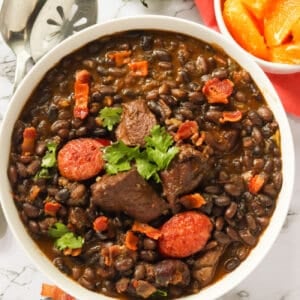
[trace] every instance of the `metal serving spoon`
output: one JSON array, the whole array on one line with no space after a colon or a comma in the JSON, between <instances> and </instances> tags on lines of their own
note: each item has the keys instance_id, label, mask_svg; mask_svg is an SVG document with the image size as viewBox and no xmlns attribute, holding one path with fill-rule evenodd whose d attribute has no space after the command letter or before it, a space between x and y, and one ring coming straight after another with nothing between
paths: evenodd
<instances>
[{"instance_id":1,"label":"metal serving spoon","mask_svg":"<svg viewBox=\"0 0 300 300\"><path fill-rule=\"evenodd\" d=\"M32 57L35 62L38 60L52 48L67 37L97 22L97 15L98 11L97 6L97 0L48 0L41 9L33 24L30 36L30 49Z\"/></svg>"},{"instance_id":2,"label":"metal serving spoon","mask_svg":"<svg viewBox=\"0 0 300 300\"><path fill-rule=\"evenodd\" d=\"M15 90L17 86L24 76L26 71L26 67L29 60L31 56L29 52L29 29L32 15L37 7L38 0L25 0L21 1L11 0L3 0L0 15L0 30L4 40L16 55L16 67L14 83L13 90Z\"/></svg>"}]
</instances>

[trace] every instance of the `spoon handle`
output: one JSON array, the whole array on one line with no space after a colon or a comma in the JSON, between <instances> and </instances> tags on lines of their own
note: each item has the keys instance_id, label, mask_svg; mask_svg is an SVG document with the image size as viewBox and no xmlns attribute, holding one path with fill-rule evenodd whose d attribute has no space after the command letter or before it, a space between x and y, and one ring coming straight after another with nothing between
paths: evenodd
<instances>
[{"instance_id":1,"label":"spoon handle","mask_svg":"<svg viewBox=\"0 0 300 300\"><path fill-rule=\"evenodd\" d=\"M17 87L21 81L24 77L27 71L27 66L28 62L31 57L31 56L25 49L22 51L18 52L18 53L16 56L16 66L13 90L14 93L17 88Z\"/></svg>"}]
</instances>

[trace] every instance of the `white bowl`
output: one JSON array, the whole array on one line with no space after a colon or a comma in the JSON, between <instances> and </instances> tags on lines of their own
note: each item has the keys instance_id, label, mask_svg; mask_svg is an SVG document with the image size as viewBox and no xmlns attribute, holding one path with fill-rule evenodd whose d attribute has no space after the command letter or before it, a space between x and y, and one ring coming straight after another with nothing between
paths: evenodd
<instances>
[{"instance_id":1,"label":"white bowl","mask_svg":"<svg viewBox=\"0 0 300 300\"><path fill-rule=\"evenodd\" d=\"M175 18L158 16L139 16L110 21L87 29L71 37L55 48L39 61L33 69L29 72L24 80L20 85L12 99L7 112L2 123L0 134L1 145L0 150L0 179L1 183L0 196L6 218L15 237L36 266L42 272L59 287L81 300L87 299L91 300L112 299L87 290L71 279L61 273L39 249L28 234L20 219L12 197L12 193L7 174L8 161L11 142L11 136L15 122L27 100L46 72L67 55L84 45L102 36L133 29L153 29L179 32L220 46L244 68L249 72L265 97L277 120L281 131L282 160L283 184L273 216L269 225L261 237L257 246L253 249L248 257L237 269L195 295L186 296L185 299L190 300L204 299L209 300L216 299L236 286L255 269L272 246L284 222L288 209L293 188L294 170L294 151L291 132L284 109L272 85L264 73L249 57L234 44L216 32L196 23Z\"/></svg>"},{"instance_id":2,"label":"white bowl","mask_svg":"<svg viewBox=\"0 0 300 300\"><path fill-rule=\"evenodd\" d=\"M221 33L234 42L239 47L250 56L253 60L257 62L264 71L267 72L275 74L288 74L293 73L300 72L300 66L299 64L295 65L290 64L278 63L267 61L257 57L251 54L241 47L232 36L227 27L224 21L222 13L222 4L225 0L214 0L214 10L218 27L219 27Z\"/></svg>"}]
</instances>

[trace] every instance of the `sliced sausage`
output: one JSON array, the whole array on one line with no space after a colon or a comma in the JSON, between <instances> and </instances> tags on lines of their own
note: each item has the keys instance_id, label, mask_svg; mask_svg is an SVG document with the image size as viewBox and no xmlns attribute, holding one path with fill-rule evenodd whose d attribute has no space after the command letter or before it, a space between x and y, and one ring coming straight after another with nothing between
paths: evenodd
<instances>
[{"instance_id":1,"label":"sliced sausage","mask_svg":"<svg viewBox=\"0 0 300 300\"><path fill-rule=\"evenodd\" d=\"M101 149L102 144L97 140L90 138L79 138L81 139L72 140L65 144L61 150L59 151L57 160L58 164L58 168L62 176L74 181L79 181L88 179L98 174L102 170L104 166L104 162L102 153Z\"/></svg>"},{"instance_id":2,"label":"sliced sausage","mask_svg":"<svg viewBox=\"0 0 300 300\"><path fill-rule=\"evenodd\" d=\"M210 236L213 226L210 220L206 215L192 211L187 211L189 212L180 213L174 216L165 223L163 225L161 229L161 236L159 240L159 249L162 254L171 257L175 257L180 258L189 256L201 250L206 244Z\"/></svg>"}]
</instances>

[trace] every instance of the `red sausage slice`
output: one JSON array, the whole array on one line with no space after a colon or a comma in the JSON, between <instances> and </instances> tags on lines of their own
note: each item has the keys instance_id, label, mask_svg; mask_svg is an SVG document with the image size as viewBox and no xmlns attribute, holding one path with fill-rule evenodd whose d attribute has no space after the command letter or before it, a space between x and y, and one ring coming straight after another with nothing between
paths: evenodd
<instances>
[{"instance_id":1,"label":"red sausage slice","mask_svg":"<svg viewBox=\"0 0 300 300\"><path fill-rule=\"evenodd\" d=\"M57 160L58 162L58 168L62 176L74 181L79 181L88 179L98 174L102 170L104 166L104 162L102 153L101 149L102 143L97 140L90 138L81 138L79 139L72 140L65 144L61 150L59 151Z\"/></svg>"},{"instance_id":2,"label":"red sausage slice","mask_svg":"<svg viewBox=\"0 0 300 300\"><path fill-rule=\"evenodd\" d=\"M181 213L174 216L170 219L162 226L161 231L161 236L159 240L159 249L162 254L171 257L177 258L181 258L189 256L201 250L206 244L210 236L211 231L213 227L211 222L209 218L205 215L194 211L189 211L187 212Z\"/></svg>"}]
</instances>

